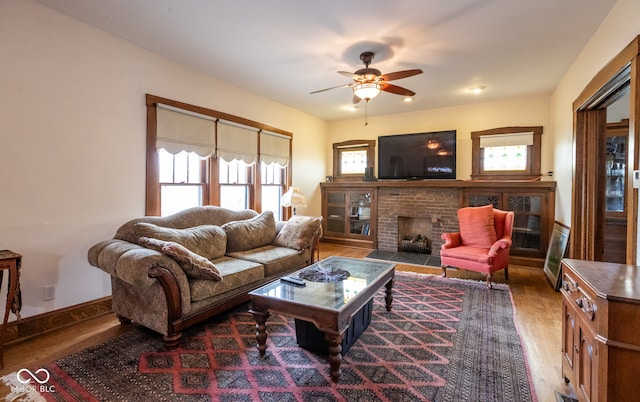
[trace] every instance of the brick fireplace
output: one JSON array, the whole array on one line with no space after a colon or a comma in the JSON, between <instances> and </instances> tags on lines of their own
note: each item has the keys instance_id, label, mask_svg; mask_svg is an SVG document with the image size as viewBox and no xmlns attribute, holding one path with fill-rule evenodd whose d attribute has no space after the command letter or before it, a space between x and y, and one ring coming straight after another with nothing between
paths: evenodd
<instances>
[{"instance_id":1,"label":"brick fireplace","mask_svg":"<svg viewBox=\"0 0 640 402\"><path fill-rule=\"evenodd\" d=\"M439 256L442 243L441 234L445 232L453 232L458 231L457 212L459 205L460 190L456 188L416 186L397 187L381 187L378 191L378 217L377 224L378 230L377 241L379 250L390 251L398 251L399 238L402 234L399 230L399 221L405 221L409 218L417 218L418 225L430 233L421 233L431 239L431 255ZM425 224L427 221L430 225Z\"/></svg>"}]
</instances>

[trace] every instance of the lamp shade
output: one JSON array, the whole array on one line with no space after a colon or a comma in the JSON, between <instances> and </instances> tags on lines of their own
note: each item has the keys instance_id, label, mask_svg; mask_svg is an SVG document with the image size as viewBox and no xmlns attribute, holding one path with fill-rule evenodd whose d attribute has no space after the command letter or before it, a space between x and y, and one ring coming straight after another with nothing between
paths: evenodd
<instances>
[{"instance_id":1,"label":"lamp shade","mask_svg":"<svg viewBox=\"0 0 640 402\"><path fill-rule=\"evenodd\" d=\"M354 94L361 99L365 99L368 100L373 98L379 94L381 90L381 86L376 83L362 83L354 86Z\"/></svg>"},{"instance_id":2,"label":"lamp shade","mask_svg":"<svg viewBox=\"0 0 640 402\"><path fill-rule=\"evenodd\" d=\"M305 197L299 192L299 188L295 187L290 187L288 191L282 195L281 199L281 203L283 207L293 207L294 209L300 207L305 207L307 206Z\"/></svg>"}]
</instances>

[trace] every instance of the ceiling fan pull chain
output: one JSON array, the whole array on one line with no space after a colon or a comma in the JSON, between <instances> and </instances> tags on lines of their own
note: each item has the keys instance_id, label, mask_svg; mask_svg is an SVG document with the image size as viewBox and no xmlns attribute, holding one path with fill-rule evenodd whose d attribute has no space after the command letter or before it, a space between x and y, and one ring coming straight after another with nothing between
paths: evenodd
<instances>
[{"instance_id":1,"label":"ceiling fan pull chain","mask_svg":"<svg viewBox=\"0 0 640 402\"><path fill-rule=\"evenodd\" d=\"M369 98L365 99L365 127L367 127L368 123L368 108Z\"/></svg>"}]
</instances>

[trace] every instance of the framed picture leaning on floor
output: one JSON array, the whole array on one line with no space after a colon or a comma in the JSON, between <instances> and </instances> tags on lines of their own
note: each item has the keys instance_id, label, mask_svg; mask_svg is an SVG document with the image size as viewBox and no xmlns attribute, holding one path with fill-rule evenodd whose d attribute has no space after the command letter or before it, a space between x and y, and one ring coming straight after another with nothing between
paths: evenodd
<instances>
[{"instance_id":1,"label":"framed picture leaning on floor","mask_svg":"<svg viewBox=\"0 0 640 402\"><path fill-rule=\"evenodd\" d=\"M560 264L561 260L565 255L567 248L570 231L569 227L555 220L544 265L544 272L555 290L558 290L561 282L560 277Z\"/></svg>"}]
</instances>

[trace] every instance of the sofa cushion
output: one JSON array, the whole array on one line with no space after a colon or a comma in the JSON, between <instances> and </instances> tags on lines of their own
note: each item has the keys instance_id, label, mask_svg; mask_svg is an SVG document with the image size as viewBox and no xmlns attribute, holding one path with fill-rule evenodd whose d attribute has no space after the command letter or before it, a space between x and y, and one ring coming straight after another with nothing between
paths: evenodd
<instances>
[{"instance_id":1,"label":"sofa cushion","mask_svg":"<svg viewBox=\"0 0 640 402\"><path fill-rule=\"evenodd\" d=\"M247 220L228 222L221 227L226 234L227 239L226 250L227 253L231 252L248 250L269 244L274 240L276 233L275 220L272 211L265 211L257 216Z\"/></svg>"},{"instance_id":2,"label":"sofa cushion","mask_svg":"<svg viewBox=\"0 0 640 402\"><path fill-rule=\"evenodd\" d=\"M158 251L174 259L183 269L187 277L220 281L223 279L221 274L216 266L212 262L201 256L194 253L185 247L175 242L161 240L153 238L141 237L138 241L144 247Z\"/></svg>"},{"instance_id":3,"label":"sofa cushion","mask_svg":"<svg viewBox=\"0 0 640 402\"><path fill-rule=\"evenodd\" d=\"M226 250L226 234L219 226L211 225L205 225L182 229L168 228L145 222L139 222L135 224L135 232L138 239L142 237L159 239L165 241L171 241L180 244L195 253L209 260L215 259L224 255Z\"/></svg>"},{"instance_id":4,"label":"sofa cushion","mask_svg":"<svg viewBox=\"0 0 640 402\"><path fill-rule=\"evenodd\" d=\"M320 229L321 221L320 217L303 216L295 215L287 221L279 232L274 241L273 244L277 246L293 248L301 252L310 246L316 234Z\"/></svg>"},{"instance_id":5,"label":"sofa cushion","mask_svg":"<svg viewBox=\"0 0 640 402\"><path fill-rule=\"evenodd\" d=\"M271 245L267 245L261 247L248 250L229 253L229 256L240 259L262 264L264 267L264 272L265 276L270 276L282 274L289 272L295 269L299 269L307 265L308 255L302 254L296 250L288 247L282 247Z\"/></svg>"},{"instance_id":6,"label":"sofa cushion","mask_svg":"<svg viewBox=\"0 0 640 402\"><path fill-rule=\"evenodd\" d=\"M264 268L261 264L249 261L236 259L227 256L214 260L223 277L223 281L219 282L196 279L190 281L191 301L195 302L218 296L222 294L242 287L253 282L258 281L264 278Z\"/></svg>"},{"instance_id":7,"label":"sofa cushion","mask_svg":"<svg viewBox=\"0 0 640 402\"><path fill-rule=\"evenodd\" d=\"M497 235L495 230L493 206L488 204L487 206L462 208L458 210L458 216L462 245L467 246L485 248L490 248L497 240Z\"/></svg>"}]
</instances>

